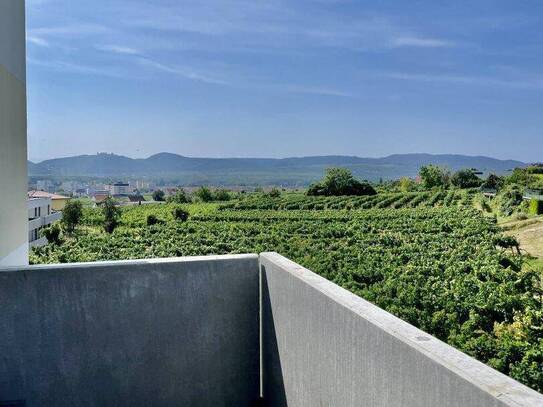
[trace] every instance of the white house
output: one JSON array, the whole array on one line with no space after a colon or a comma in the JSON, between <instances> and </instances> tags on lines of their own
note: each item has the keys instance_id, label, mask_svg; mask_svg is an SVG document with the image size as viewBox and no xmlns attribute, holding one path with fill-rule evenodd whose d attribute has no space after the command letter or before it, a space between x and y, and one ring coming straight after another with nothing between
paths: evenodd
<instances>
[{"instance_id":1,"label":"white house","mask_svg":"<svg viewBox=\"0 0 543 407\"><path fill-rule=\"evenodd\" d=\"M47 244L47 239L40 236L40 231L45 227L61 219L63 213L52 211L52 198L29 198L27 202L28 214L28 241L30 247L39 247Z\"/></svg>"}]
</instances>

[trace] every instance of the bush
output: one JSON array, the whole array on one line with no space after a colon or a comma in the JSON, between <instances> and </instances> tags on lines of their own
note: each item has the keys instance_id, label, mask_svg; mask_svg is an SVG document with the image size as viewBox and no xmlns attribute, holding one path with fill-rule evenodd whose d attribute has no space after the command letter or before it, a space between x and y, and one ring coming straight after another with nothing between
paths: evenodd
<instances>
[{"instance_id":1,"label":"bush","mask_svg":"<svg viewBox=\"0 0 543 407\"><path fill-rule=\"evenodd\" d=\"M430 164L430 165L420 167L419 175L422 181L425 188L430 189L438 187L447 187L449 182L450 175L448 171L438 166Z\"/></svg>"},{"instance_id":2,"label":"bush","mask_svg":"<svg viewBox=\"0 0 543 407\"><path fill-rule=\"evenodd\" d=\"M160 221L154 214L149 214L146 219L146 224L149 226L155 225L161 222Z\"/></svg>"},{"instance_id":3,"label":"bush","mask_svg":"<svg viewBox=\"0 0 543 407\"><path fill-rule=\"evenodd\" d=\"M174 219L184 222L188 220L189 216L189 213L182 208L180 207L175 207L173 210L173 215Z\"/></svg>"},{"instance_id":4,"label":"bush","mask_svg":"<svg viewBox=\"0 0 543 407\"><path fill-rule=\"evenodd\" d=\"M505 216L511 216L514 212L518 210L523 201L523 195L517 187L513 187L506 190L498 197L499 201L499 205L501 213Z\"/></svg>"},{"instance_id":5,"label":"bush","mask_svg":"<svg viewBox=\"0 0 543 407\"><path fill-rule=\"evenodd\" d=\"M268 193L267 195L271 198L279 198L281 196L281 192L276 188L272 188Z\"/></svg>"},{"instance_id":6,"label":"bush","mask_svg":"<svg viewBox=\"0 0 543 407\"><path fill-rule=\"evenodd\" d=\"M484 189L496 190L497 191L501 189L504 185L505 181L503 177L498 176L495 174L490 174L484 182L482 183L481 188Z\"/></svg>"},{"instance_id":7,"label":"bush","mask_svg":"<svg viewBox=\"0 0 543 407\"><path fill-rule=\"evenodd\" d=\"M69 234L73 233L76 227L81 221L83 214L82 208L82 204L80 201L70 200L66 204L62 213L62 223L67 233Z\"/></svg>"},{"instance_id":8,"label":"bush","mask_svg":"<svg viewBox=\"0 0 543 407\"><path fill-rule=\"evenodd\" d=\"M115 204L115 201L111 197L107 197L104 201L102 205L102 213L104 217L104 221L103 226L105 231L111 234L115 230L119 223L120 211Z\"/></svg>"},{"instance_id":9,"label":"bush","mask_svg":"<svg viewBox=\"0 0 543 407\"><path fill-rule=\"evenodd\" d=\"M451 183L458 188L465 189L472 188L480 187L483 181L475 174L474 170L470 169L464 169L456 172L451 178Z\"/></svg>"},{"instance_id":10,"label":"bush","mask_svg":"<svg viewBox=\"0 0 543 407\"><path fill-rule=\"evenodd\" d=\"M217 189L213 195L214 200L219 201L229 201L231 198L230 192L224 189Z\"/></svg>"},{"instance_id":11,"label":"bush","mask_svg":"<svg viewBox=\"0 0 543 407\"><path fill-rule=\"evenodd\" d=\"M210 189L204 186L201 186L195 193L196 196L203 202L209 202L213 201L213 195Z\"/></svg>"},{"instance_id":12,"label":"bush","mask_svg":"<svg viewBox=\"0 0 543 407\"><path fill-rule=\"evenodd\" d=\"M161 202L165 200L165 195L164 191L160 190L155 190L152 195L152 197L154 201Z\"/></svg>"},{"instance_id":13,"label":"bush","mask_svg":"<svg viewBox=\"0 0 543 407\"><path fill-rule=\"evenodd\" d=\"M168 197L167 201L170 202L180 204L190 203L192 201L190 197L186 192L184 189L180 189L172 196Z\"/></svg>"},{"instance_id":14,"label":"bush","mask_svg":"<svg viewBox=\"0 0 543 407\"><path fill-rule=\"evenodd\" d=\"M543 201L535 199L530 199L529 213L533 215L539 215L543 214Z\"/></svg>"},{"instance_id":15,"label":"bush","mask_svg":"<svg viewBox=\"0 0 543 407\"><path fill-rule=\"evenodd\" d=\"M55 223L49 227L42 230L42 236L44 236L50 244L59 245L63 242L60 236L61 234L61 229L57 222Z\"/></svg>"},{"instance_id":16,"label":"bush","mask_svg":"<svg viewBox=\"0 0 543 407\"><path fill-rule=\"evenodd\" d=\"M369 183L356 180L348 169L342 168L330 168L326 170L326 176L319 182L311 185L307 191L307 195L314 196L320 196L318 195L329 196L358 195L376 195L377 193L373 187Z\"/></svg>"}]
</instances>

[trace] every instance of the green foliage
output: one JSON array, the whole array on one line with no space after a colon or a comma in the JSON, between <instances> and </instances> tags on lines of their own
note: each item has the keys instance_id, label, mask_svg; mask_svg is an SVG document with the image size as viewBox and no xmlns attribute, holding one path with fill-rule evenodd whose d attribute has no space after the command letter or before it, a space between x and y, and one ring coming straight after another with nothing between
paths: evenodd
<instances>
[{"instance_id":1,"label":"green foliage","mask_svg":"<svg viewBox=\"0 0 543 407\"><path fill-rule=\"evenodd\" d=\"M489 175L486 180L482 183L481 188L483 189L487 189L499 191L501 189L502 189L505 183L505 179L495 174L489 174Z\"/></svg>"},{"instance_id":2,"label":"green foliage","mask_svg":"<svg viewBox=\"0 0 543 407\"><path fill-rule=\"evenodd\" d=\"M190 205L191 217L187 222L175 222L174 207L168 204L131 207L122 210L121 224L114 234L102 233L94 224L101 214L85 213L84 219L86 226L76 239L69 239L60 247L50 245L32 250L32 263L48 263L123 259L275 251L282 254L429 333L509 375L539 391L543 390L543 378L541 374L543 321L541 311L540 274L522 268L522 258L513 253L514 241L502 236L495 223L469 206L475 195L471 190L451 190L366 197L305 197L299 194L285 194L273 200L260 194L235 203L224 204L220 211L215 204ZM288 210L236 209L227 207L254 200L261 204L272 201L272 205L290 206ZM150 213L164 221L159 227L146 227L146 219ZM371 209L379 205L388 209L348 210L350 205L364 206L370 201ZM313 210L296 210L294 206Z\"/></svg>"},{"instance_id":3,"label":"green foliage","mask_svg":"<svg viewBox=\"0 0 543 407\"><path fill-rule=\"evenodd\" d=\"M120 211L117 207L114 200L110 196L104 200L101 208L103 217L103 226L105 231L110 234L115 230L119 223Z\"/></svg>"},{"instance_id":4,"label":"green foliage","mask_svg":"<svg viewBox=\"0 0 543 407\"><path fill-rule=\"evenodd\" d=\"M66 204L62 212L62 223L67 233L69 234L73 233L78 224L81 222L82 216L82 202L74 200L69 200Z\"/></svg>"},{"instance_id":5,"label":"green foliage","mask_svg":"<svg viewBox=\"0 0 543 407\"><path fill-rule=\"evenodd\" d=\"M61 233L61 229L58 223L55 223L50 226L46 228L41 231L42 236L44 236L50 244L58 245L62 244Z\"/></svg>"},{"instance_id":6,"label":"green foliage","mask_svg":"<svg viewBox=\"0 0 543 407\"><path fill-rule=\"evenodd\" d=\"M396 209L405 208L437 207L444 206L448 207L471 206L475 190L450 190L445 192L438 191L437 193L427 192L395 193L382 193L370 196L342 196L338 197L332 196L307 196L300 194L284 194L278 198L270 199L267 195L253 194L244 199L221 205L220 208L224 210L231 209L239 210L262 209L287 210L301 210L345 209L356 210L378 208L392 208Z\"/></svg>"},{"instance_id":7,"label":"green foliage","mask_svg":"<svg viewBox=\"0 0 543 407\"><path fill-rule=\"evenodd\" d=\"M376 193L375 189L367 182L360 182L354 178L350 170L343 168L330 168L326 170L325 177L319 182L311 185L307 191L307 195L312 196L337 196L354 195L358 196L363 195L375 195Z\"/></svg>"},{"instance_id":8,"label":"green foliage","mask_svg":"<svg viewBox=\"0 0 543 407\"><path fill-rule=\"evenodd\" d=\"M415 181L408 177L402 177L399 181L399 188L401 192L410 192L416 189L416 185Z\"/></svg>"},{"instance_id":9,"label":"green foliage","mask_svg":"<svg viewBox=\"0 0 543 407\"><path fill-rule=\"evenodd\" d=\"M192 201L190 197L186 192L184 189L179 189L175 194L169 197L168 196L167 202L171 203L184 204L189 203Z\"/></svg>"},{"instance_id":10,"label":"green foliage","mask_svg":"<svg viewBox=\"0 0 543 407\"><path fill-rule=\"evenodd\" d=\"M165 195L164 191L160 190L155 190L152 194L153 201L162 202L165 200Z\"/></svg>"},{"instance_id":11,"label":"green foliage","mask_svg":"<svg viewBox=\"0 0 543 407\"><path fill-rule=\"evenodd\" d=\"M195 193L196 196L203 202L210 202L214 200L213 194L210 189L204 186L201 186Z\"/></svg>"},{"instance_id":12,"label":"green foliage","mask_svg":"<svg viewBox=\"0 0 543 407\"><path fill-rule=\"evenodd\" d=\"M177 206L178 207L174 207L172 214L173 214L173 218L179 221L183 222L187 221L189 217L189 213L182 208Z\"/></svg>"},{"instance_id":13,"label":"green foliage","mask_svg":"<svg viewBox=\"0 0 543 407\"><path fill-rule=\"evenodd\" d=\"M447 187L449 183L449 179L450 175L448 171L438 166L430 164L430 165L420 167L419 175L422 181L425 188L429 189L441 187Z\"/></svg>"},{"instance_id":14,"label":"green foliage","mask_svg":"<svg viewBox=\"0 0 543 407\"><path fill-rule=\"evenodd\" d=\"M530 200L529 209L529 213L533 215L539 215L543 214L543 201L536 199L532 199Z\"/></svg>"},{"instance_id":15,"label":"green foliage","mask_svg":"<svg viewBox=\"0 0 543 407\"><path fill-rule=\"evenodd\" d=\"M280 190L276 188L272 188L267 194L270 198L278 198L282 195L281 194Z\"/></svg>"},{"instance_id":16,"label":"green foliage","mask_svg":"<svg viewBox=\"0 0 543 407\"><path fill-rule=\"evenodd\" d=\"M505 216L510 216L519 209L523 201L523 195L521 191L518 187L514 186L508 188L498 195L498 200L500 212Z\"/></svg>"},{"instance_id":17,"label":"green foliage","mask_svg":"<svg viewBox=\"0 0 543 407\"><path fill-rule=\"evenodd\" d=\"M146 222L147 226L152 226L162 222L157 218L157 216L153 214L149 214L148 216L147 214Z\"/></svg>"},{"instance_id":18,"label":"green foliage","mask_svg":"<svg viewBox=\"0 0 543 407\"><path fill-rule=\"evenodd\" d=\"M463 189L474 188L480 187L483 181L475 174L474 170L470 169L464 169L458 171L451 177L450 181L455 187Z\"/></svg>"},{"instance_id":19,"label":"green foliage","mask_svg":"<svg viewBox=\"0 0 543 407\"><path fill-rule=\"evenodd\" d=\"M222 189L217 189L213 194L213 199L211 200L220 201L229 201L231 198L230 192L228 190Z\"/></svg>"}]
</instances>

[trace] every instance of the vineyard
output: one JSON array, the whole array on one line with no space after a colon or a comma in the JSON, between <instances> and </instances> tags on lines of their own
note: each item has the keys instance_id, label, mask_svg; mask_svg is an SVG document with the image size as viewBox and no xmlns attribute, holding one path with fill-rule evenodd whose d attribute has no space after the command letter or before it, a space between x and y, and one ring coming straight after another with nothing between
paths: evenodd
<instances>
[{"instance_id":1,"label":"vineyard","mask_svg":"<svg viewBox=\"0 0 543 407\"><path fill-rule=\"evenodd\" d=\"M386 193L370 196L309 197L302 194L285 194L281 197L273 198L263 194L257 195L222 205L220 209L237 210L326 210L346 209L350 210L373 209L385 209L445 207L471 206L476 190L452 190L443 191L400 193Z\"/></svg>"},{"instance_id":2,"label":"vineyard","mask_svg":"<svg viewBox=\"0 0 543 407\"><path fill-rule=\"evenodd\" d=\"M32 263L48 263L236 253L256 253L266 251L277 251L405 320L539 391L543 390L543 318L540 288L536 274L522 268L522 259L513 253L493 222L471 206L472 192L444 191L431 193L381 194L370 197L305 197L295 194L272 198L261 195L223 204L191 204L183 207L191 213L188 222L176 221L172 215L173 205L149 205L123 209L120 226L110 235L100 229L101 215L97 209L86 209L84 223L78 230L75 237L67 238L60 246L50 245L34 250L31 259ZM146 220L150 213L160 220L149 227Z\"/></svg>"}]
</instances>

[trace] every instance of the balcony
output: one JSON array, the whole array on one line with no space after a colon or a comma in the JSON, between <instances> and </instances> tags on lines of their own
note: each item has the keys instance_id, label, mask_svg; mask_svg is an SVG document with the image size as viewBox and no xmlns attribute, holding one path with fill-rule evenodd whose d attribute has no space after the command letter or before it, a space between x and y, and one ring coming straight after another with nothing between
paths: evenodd
<instances>
[{"instance_id":1,"label":"balcony","mask_svg":"<svg viewBox=\"0 0 543 407\"><path fill-rule=\"evenodd\" d=\"M274 252L259 255L238 255L9 268L0 272L0 405L53 406L360 406L452 407L519 406L543 406L543 396L460 352Z\"/></svg>"}]
</instances>

